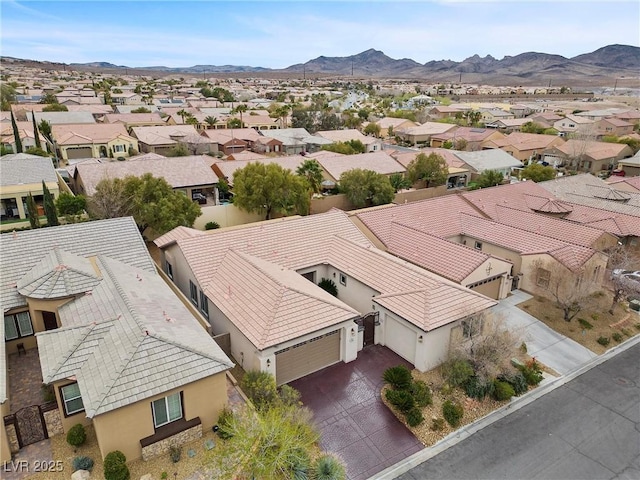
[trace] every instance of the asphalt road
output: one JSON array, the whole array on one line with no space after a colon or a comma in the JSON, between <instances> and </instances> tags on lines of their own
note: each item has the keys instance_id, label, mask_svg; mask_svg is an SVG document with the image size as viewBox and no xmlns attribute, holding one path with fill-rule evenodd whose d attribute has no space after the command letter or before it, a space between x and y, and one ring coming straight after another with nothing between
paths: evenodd
<instances>
[{"instance_id":1,"label":"asphalt road","mask_svg":"<svg viewBox=\"0 0 640 480\"><path fill-rule=\"evenodd\" d=\"M398 477L402 480L461 479L559 479L594 480L617 479L640 480L640 343L636 345L606 361L528 405L510 414Z\"/></svg>"}]
</instances>

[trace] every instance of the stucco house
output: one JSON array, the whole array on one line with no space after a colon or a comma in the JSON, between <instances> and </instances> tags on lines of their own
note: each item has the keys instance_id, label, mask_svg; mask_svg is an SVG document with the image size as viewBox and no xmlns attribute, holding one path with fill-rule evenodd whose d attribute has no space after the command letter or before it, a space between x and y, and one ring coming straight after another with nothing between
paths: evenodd
<instances>
[{"instance_id":1,"label":"stucco house","mask_svg":"<svg viewBox=\"0 0 640 480\"><path fill-rule=\"evenodd\" d=\"M514 168L523 168L523 163L509 154L499 149L489 149L480 151L464 152L453 151L453 154L461 160L464 164L473 174L478 175L485 171L490 170L498 171L503 175L505 179L509 178Z\"/></svg>"},{"instance_id":2,"label":"stucco house","mask_svg":"<svg viewBox=\"0 0 640 480\"><path fill-rule=\"evenodd\" d=\"M389 176L395 173L405 174L406 168L386 152L378 151L380 152L349 155L320 156L316 160L324 171L325 180L330 180L335 182L339 182L340 178L345 172L356 169L370 170L380 174Z\"/></svg>"},{"instance_id":3,"label":"stucco house","mask_svg":"<svg viewBox=\"0 0 640 480\"><path fill-rule=\"evenodd\" d=\"M343 130L339 130L319 131L314 134L323 138L330 140L335 143L340 142L346 142L354 140L358 140L364 144L367 153L382 151L382 140L372 136L368 136L356 129L347 129Z\"/></svg>"},{"instance_id":4,"label":"stucco house","mask_svg":"<svg viewBox=\"0 0 640 480\"><path fill-rule=\"evenodd\" d=\"M590 141L577 139L569 139L565 143L551 147L543 152L543 156L544 160L552 164L566 165L570 168L578 171L585 172L596 173L604 171L610 171L617 166L618 162L633 155L633 150L626 144Z\"/></svg>"},{"instance_id":5,"label":"stucco house","mask_svg":"<svg viewBox=\"0 0 640 480\"><path fill-rule=\"evenodd\" d=\"M457 127L441 134L431 135L430 146L433 148L443 147L445 142L451 142L454 149L469 151L482 150L482 143L486 141L505 138L504 134L494 129L465 127Z\"/></svg>"},{"instance_id":6,"label":"stucco house","mask_svg":"<svg viewBox=\"0 0 640 480\"><path fill-rule=\"evenodd\" d=\"M210 153L215 151L215 143L207 137L200 134L193 125L168 125L162 126L132 127L131 134L138 140L141 152L150 153L156 153L162 155L166 155L175 147L180 144L187 146L191 153L195 155Z\"/></svg>"},{"instance_id":7,"label":"stucco house","mask_svg":"<svg viewBox=\"0 0 640 480\"><path fill-rule=\"evenodd\" d=\"M383 117L383 118L375 122L380 128L380 134L385 138L394 136L396 131L404 129L418 126L419 124L410 120L402 118L387 117Z\"/></svg>"},{"instance_id":8,"label":"stucco house","mask_svg":"<svg viewBox=\"0 0 640 480\"><path fill-rule=\"evenodd\" d=\"M401 139L416 145L420 143L424 144L428 144L433 135L439 135L456 128L456 125L443 123L431 122L427 122L418 126L399 129L395 130L395 134Z\"/></svg>"},{"instance_id":9,"label":"stucco house","mask_svg":"<svg viewBox=\"0 0 640 480\"><path fill-rule=\"evenodd\" d=\"M128 217L38 229L0 236L0 247L3 252L1 293L5 342L1 343L0 372L5 379L8 362L38 358L40 371L19 379L10 370L7 384L0 381L3 421L0 427L1 461L9 461L11 453L31 442L66 432L75 424L93 425L102 457L114 450L121 450L129 460L146 459L168 451L170 443L193 440L214 425L221 410L227 404L226 371L234 366L201 324L204 320L197 311L177 297L158 273L132 218ZM17 382L49 385L55 394L55 401L44 405L36 398L29 397L27 405L18 405ZM29 430L22 430L28 414L35 411L37 416L30 416Z\"/></svg>"},{"instance_id":10,"label":"stucco house","mask_svg":"<svg viewBox=\"0 0 640 480\"><path fill-rule=\"evenodd\" d=\"M514 132L501 139L490 139L482 143L482 149L488 149L499 148L522 162L539 160L542 156L544 151L555 146L563 144L564 140L560 137L555 135L548 135Z\"/></svg>"},{"instance_id":11,"label":"stucco house","mask_svg":"<svg viewBox=\"0 0 640 480\"><path fill-rule=\"evenodd\" d=\"M23 151L36 146L36 140L32 122L16 122L19 136L23 147ZM16 143L12 124L9 122L2 122L0 125L0 141L3 147L8 148L13 152L16 153ZM44 147L47 142L42 134L38 133L41 145Z\"/></svg>"},{"instance_id":12,"label":"stucco house","mask_svg":"<svg viewBox=\"0 0 640 480\"><path fill-rule=\"evenodd\" d=\"M262 222L238 228L214 230L205 233L181 227L155 240L161 252L163 265L179 289L196 304L201 301L200 290L207 301L208 317L213 333L230 333L232 354L245 369L261 369L275 374L277 383L284 384L335 363L353 361L364 346L375 343L385 345L425 372L446 358L452 328L459 328L462 320L495 304L493 300L397 258L376 248L342 211L332 210L324 214ZM337 288L337 298L317 286L323 280L333 282Z\"/></svg>"},{"instance_id":13,"label":"stucco house","mask_svg":"<svg viewBox=\"0 0 640 480\"><path fill-rule=\"evenodd\" d=\"M69 125L52 125L51 131L55 146L61 158L65 160L84 158L128 158L131 152L139 150L137 138L130 136L123 124L71 124Z\"/></svg>"}]
</instances>

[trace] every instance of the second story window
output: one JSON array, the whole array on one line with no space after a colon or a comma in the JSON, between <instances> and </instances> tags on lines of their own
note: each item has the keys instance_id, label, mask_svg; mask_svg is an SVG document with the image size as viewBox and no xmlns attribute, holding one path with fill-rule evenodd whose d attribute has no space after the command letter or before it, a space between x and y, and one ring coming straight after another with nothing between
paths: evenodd
<instances>
[{"instance_id":1,"label":"second story window","mask_svg":"<svg viewBox=\"0 0 640 480\"><path fill-rule=\"evenodd\" d=\"M200 309L204 316L207 318L209 317L208 304L208 300L206 296L202 290L199 291L200 299Z\"/></svg>"}]
</instances>

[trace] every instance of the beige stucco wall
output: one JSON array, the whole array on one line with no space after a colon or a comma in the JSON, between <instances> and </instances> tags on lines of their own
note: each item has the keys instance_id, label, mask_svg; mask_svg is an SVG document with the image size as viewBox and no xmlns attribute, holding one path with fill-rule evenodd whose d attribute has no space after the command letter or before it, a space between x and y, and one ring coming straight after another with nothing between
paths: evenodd
<instances>
[{"instance_id":1,"label":"beige stucco wall","mask_svg":"<svg viewBox=\"0 0 640 480\"><path fill-rule=\"evenodd\" d=\"M23 197L26 198L30 192L34 197L43 195L42 183L41 183L2 186L0 190L0 199L16 199L16 203L20 218L25 219L26 217L26 210L22 200ZM44 182L55 200L59 195L60 191L57 181L53 182Z\"/></svg>"},{"instance_id":2,"label":"beige stucco wall","mask_svg":"<svg viewBox=\"0 0 640 480\"><path fill-rule=\"evenodd\" d=\"M482 243L482 252L489 254L499 259L503 259L513 264L513 274L515 275L521 272L521 257L519 253L502 247L491 244L482 240L478 240ZM460 243L464 243L466 240L466 245L471 248L474 248L475 242L477 239L464 235L460 236Z\"/></svg>"},{"instance_id":3,"label":"beige stucco wall","mask_svg":"<svg viewBox=\"0 0 640 480\"><path fill-rule=\"evenodd\" d=\"M82 411L69 416L65 416L64 405L61 395L60 388L75 382L73 381L65 380L53 383L56 399L60 414L61 423L65 434L72 427L77 424L87 425L91 424L91 419L86 417L86 412Z\"/></svg>"},{"instance_id":4,"label":"beige stucco wall","mask_svg":"<svg viewBox=\"0 0 640 480\"><path fill-rule=\"evenodd\" d=\"M204 230L207 223L213 221L217 222L222 227L227 227L245 224L264 220L264 216L260 214L249 213L242 210L232 204L226 204L228 205L201 206L202 214L195 220L193 228L201 230Z\"/></svg>"},{"instance_id":5,"label":"beige stucco wall","mask_svg":"<svg viewBox=\"0 0 640 480\"><path fill-rule=\"evenodd\" d=\"M101 454L103 458L111 451L119 450L124 453L128 461L140 458L142 454L140 440L154 434L153 417L152 413L151 402L160 398L182 391L183 395L183 407L185 420L190 420L196 417L200 417L203 431L211 428L217 421L220 412L227 403L226 376L223 372L135 403L131 405L94 417L93 422Z\"/></svg>"}]
</instances>

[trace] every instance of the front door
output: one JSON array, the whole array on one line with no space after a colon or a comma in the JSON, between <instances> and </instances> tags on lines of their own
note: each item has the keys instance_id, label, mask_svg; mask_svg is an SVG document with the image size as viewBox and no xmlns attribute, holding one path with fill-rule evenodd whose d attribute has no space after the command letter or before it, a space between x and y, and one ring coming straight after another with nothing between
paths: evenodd
<instances>
[{"instance_id":1,"label":"front door","mask_svg":"<svg viewBox=\"0 0 640 480\"><path fill-rule=\"evenodd\" d=\"M58 328L57 320L56 318L56 314L53 312L43 311L42 313L45 329L46 330L53 330Z\"/></svg>"},{"instance_id":2,"label":"front door","mask_svg":"<svg viewBox=\"0 0 640 480\"><path fill-rule=\"evenodd\" d=\"M375 324L378 317L378 312L366 315L363 319L364 332L363 341L363 347L375 344Z\"/></svg>"}]
</instances>

